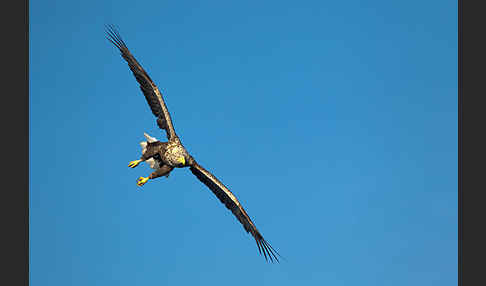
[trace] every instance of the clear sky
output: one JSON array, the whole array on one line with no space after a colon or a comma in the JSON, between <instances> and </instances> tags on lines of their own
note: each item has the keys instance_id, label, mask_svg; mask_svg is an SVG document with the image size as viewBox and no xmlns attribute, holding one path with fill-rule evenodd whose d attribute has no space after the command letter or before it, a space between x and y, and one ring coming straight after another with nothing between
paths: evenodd
<instances>
[{"instance_id":1,"label":"clear sky","mask_svg":"<svg viewBox=\"0 0 486 286\"><path fill-rule=\"evenodd\" d=\"M413 285L457 285L457 1L357 1L47 1L30 1L30 280L32 286L99 285ZM105 38L104 24L116 24L127 45L164 94L178 134L190 153L234 192L266 239L286 258L281 264L269 264L259 256L255 242L219 200L186 169L177 169L167 178L160 178L138 188L135 180L152 172L146 164L130 170L128 162L139 158L144 131L160 139L164 139L136 82L118 51Z\"/></svg>"}]
</instances>

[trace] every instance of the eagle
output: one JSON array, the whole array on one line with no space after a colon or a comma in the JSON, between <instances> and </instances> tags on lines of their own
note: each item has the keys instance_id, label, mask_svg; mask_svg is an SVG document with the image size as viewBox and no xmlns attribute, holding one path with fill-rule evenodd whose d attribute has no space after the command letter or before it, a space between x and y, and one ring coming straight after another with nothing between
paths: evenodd
<instances>
[{"instance_id":1,"label":"eagle","mask_svg":"<svg viewBox=\"0 0 486 286\"><path fill-rule=\"evenodd\" d=\"M154 171L147 177L139 177L137 181L137 186L142 186L149 181L163 176L167 177L174 168L184 168L188 167L198 180L208 187L216 196L234 215L242 225L246 232L251 234L255 240L258 248L259 253L265 257L266 261L275 262L279 263L278 253L263 237L256 227L243 207L234 194L220 181L210 172L201 166L189 153L181 142L175 131L170 114L164 101L162 94L154 82L138 62L132 54L116 29L113 25L106 25L107 39L118 48L124 60L127 62L130 69L138 83L153 114L156 118L156 122L159 128L165 131L168 140L165 142L160 141L144 132L146 141L140 143L142 150L142 154L140 159L129 162L128 167L135 168L142 162L147 162Z\"/></svg>"}]
</instances>

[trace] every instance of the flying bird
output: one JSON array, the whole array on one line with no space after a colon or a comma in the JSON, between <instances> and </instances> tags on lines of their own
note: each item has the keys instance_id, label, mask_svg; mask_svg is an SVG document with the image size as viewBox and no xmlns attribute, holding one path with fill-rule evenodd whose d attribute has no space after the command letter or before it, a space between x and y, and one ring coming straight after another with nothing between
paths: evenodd
<instances>
[{"instance_id":1,"label":"flying bird","mask_svg":"<svg viewBox=\"0 0 486 286\"><path fill-rule=\"evenodd\" d=\"M148 177L139 177L137 181L137 186L142 186L150 180L164 176L168 177L170 173L175 168L184 168L188 167L193 174L214 193L219 200L235 215L246 231L252 235L256 242L260 254L263 254L267 261L275 262L279 262L278 253L263 237L254 224L234 194L220 181L211 173L200 165L196 161L188 152L182 144L175 131L172 120L161 93L157 86L131 53L114 26L110 25L107 28L107 39L118 48L122 56L125 60L136 79L155 118L159 128L165 131L168 141L166 142L159 141L155 138L145 133L144 134L147 141L141 142L142 152L140 159L131 161L128 166L133 169L142 162L148 163L155 171L151 173Z\"/></svg>"}]
</instances>

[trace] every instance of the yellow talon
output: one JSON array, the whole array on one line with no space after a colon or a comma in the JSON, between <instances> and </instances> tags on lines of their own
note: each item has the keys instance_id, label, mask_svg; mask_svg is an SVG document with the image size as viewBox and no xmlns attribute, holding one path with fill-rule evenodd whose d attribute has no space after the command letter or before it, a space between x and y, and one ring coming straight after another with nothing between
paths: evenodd
<instances>
[{"instance_id":1,"label":"yellow talon","mask_svg":"<svg viewBox=\"0 0 486 286\"><path fill-rule=\"evenodd\" d=\"M138 166L139 163L143 161L141 160L133 160L135 161L131 161L128 166L131 168L136 168L134 167Z\"/></svg>"},{"instance_id":2,"label":"yellow talon","mask_svg":"<svg viewBox=\"0 0 486 286\"><path fill-rule=\"evenodd\" d=\"M182 164L183 165L185 165L185 158L182 156L178 158L178 162Z\"/></svg>"},{"instance_id":3,"label":"yellow talon","mask_svg":"<svg viewBox=\"0 0 486 286\"><path fill-rule=\"evenodd\" d=\"M146 177L140 177L137 181L137 185L140 186L144 185L149 179L148 177L144 178Z\"/></svg>"}]
</instances>

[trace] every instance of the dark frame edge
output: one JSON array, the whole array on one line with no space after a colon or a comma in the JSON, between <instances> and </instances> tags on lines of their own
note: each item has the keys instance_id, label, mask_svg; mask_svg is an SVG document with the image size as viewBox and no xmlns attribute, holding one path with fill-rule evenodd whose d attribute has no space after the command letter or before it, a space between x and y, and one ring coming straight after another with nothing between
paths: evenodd
<instances>
[{"instance_id":1,"label":"dark frame edge","mask_svg":"<svg viewBox=\"0 0 486 286\"><path fill-rule=\"evenodd\" d=\"M462 286L462 272L463 274L462 265L462 220L463 216L462 207L462 85L463 81L462 74L462 10L462 0L458 0L458 285Z\"/></svg>"},{"instance_id":2,"label":"dark frame edge","mask_svg":"<svg viewBox=\"0 0 486 286\"><path fill-rule=\"evenodd\" d=\"M5 43L1 47L4 56L3 61L4 73L2 73L5 84L2 87L3 101L1 105L0 120L3 124L2 128L3 172L2 192L0 192L0 207L1 233L0 237L2 248L0 259L2 274L0 278L0 285L29 285L30 281L29 248L29 179L29 51L29 0L8 2L8 9L2 9L3 14L0 18Z\"/></svg>"},{"instance_id":3,"label":"dark frame edge","mask_svg":"<svg viewBox=\"0 0 486 286\"><path fill-rule=\"evenodd\" d=\"M29 66L30 58L29 54L30 48L30 34L29 11L29 0L25 0L25 32L26 50L25 54L26 58L25 68L26 88L26 114L27 116L25 124L26 132L26 153L27 179L25 200L24 204L26 209L25 219L25 257L25 277L24 284L28 286L30 283L30 263L29 259L30 255L30 231L29 233L30 212L29 205L30 195L29 191L30 179L30 132L29 133L30 127L29 123L30 121L30 87Z\"/></svg>"}]
</instances>

